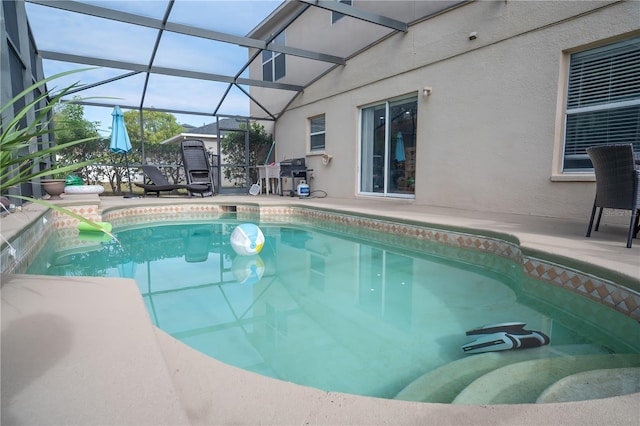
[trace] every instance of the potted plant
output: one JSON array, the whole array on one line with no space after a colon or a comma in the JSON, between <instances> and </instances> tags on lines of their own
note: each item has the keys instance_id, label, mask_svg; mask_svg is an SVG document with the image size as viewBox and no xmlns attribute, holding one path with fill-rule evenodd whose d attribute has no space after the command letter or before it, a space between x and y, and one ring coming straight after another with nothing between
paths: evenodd
<instances>
[{"instance_id":1,"label":"potted plant","mask_svg":"<svg viewBox=\"0 0 640 426\"><path fill-rule=\"evenodd\" d=\"M66 180L63 178L54 178L48 179L41 179L40 183L44 191L50 196L49 200L61 199L60 195L63 193L66 185Z\"/></svg>"}]
</instances>

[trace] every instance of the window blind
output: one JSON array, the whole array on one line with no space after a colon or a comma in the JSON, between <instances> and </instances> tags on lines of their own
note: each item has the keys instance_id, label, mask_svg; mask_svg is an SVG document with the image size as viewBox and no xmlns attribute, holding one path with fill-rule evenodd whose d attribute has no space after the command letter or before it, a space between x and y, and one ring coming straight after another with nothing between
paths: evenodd
<instances>
[{"instance_id":1,"label":"window blind","mask_svg":"<svg viewBox=\"0 0 640 426\"><path fill-rule=\"evenodd\" d=\"M317 150L325 150L325 116L320 117L312 118L310 121L310 148L312 151Z\"/></svg>"},{"instance_id":2,"label":"window blind","mask_svg":"<svg viewBox=\"0 0 640 426\"><path fill-rule=\"evenodd\" d=\"M569 72L565 133L564 170L574 171L593 168L586 152L587 147L596 145L622 143L632 143L635 151L640 152L640 37L634 37L620 42L578 53L572 55Z\"/></svg>"}]
</instances>

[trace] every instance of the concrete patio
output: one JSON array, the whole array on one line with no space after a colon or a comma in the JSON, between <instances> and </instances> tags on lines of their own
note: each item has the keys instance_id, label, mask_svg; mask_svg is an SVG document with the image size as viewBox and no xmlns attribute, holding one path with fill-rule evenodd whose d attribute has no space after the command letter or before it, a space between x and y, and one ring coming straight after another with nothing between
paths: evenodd
<instances>
[{"instance_id":1,"label":"concrete patio","mask_svg":"<svg viewBox=\"0 0 640 426\"><path fill-rule=\"evenodd\" d=\"M153 326L135 283L128 279L3 275L2 280L2 424L67 424L152 425L213 424L421 424L447 425L480 424L602 424L615 425L638 424L640 393L597 400L565 403L483 406L418 403L356 396L322 391L268 378L223 364L184 345ZM584 237L587 222L517 215L472 212L413 205L411 201L385 200L299 199L262 195L204 198L171 197L130 199L118 197L100 197L100 210L123 206L190 202L234 204L257 203L273 205L293 203L426 223L447 227L467 228L515 236L524 250L578 265L591 264L595 269L619 280L636 292L640 291L640 240L630 249L625 248L626 229L623 225L604 222L590 240ZM9 240L42 210L33 205L20 212L2 218L2 235Z\"/></svg>"}]
</instances>

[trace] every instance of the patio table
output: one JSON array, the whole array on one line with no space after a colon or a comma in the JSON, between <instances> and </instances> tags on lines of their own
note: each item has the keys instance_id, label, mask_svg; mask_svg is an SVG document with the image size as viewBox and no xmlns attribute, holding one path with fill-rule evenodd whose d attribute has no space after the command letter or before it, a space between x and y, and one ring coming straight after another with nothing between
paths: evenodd
<instances>
[{"instance_id":1,"label":"patio table","mask_svg":"<svg viewBox=\"0 0 640 426\"><path fill-rule=\"evenodd\" d=\"M264 165L262 166L257 166L261 187L263 179L266 180L264 188L266 188L266 194L274 194L278 192L279 181L280 173L280 165ZM272 179L275 184L272 190L271 183Z\"/></svg>"}]
</instances>

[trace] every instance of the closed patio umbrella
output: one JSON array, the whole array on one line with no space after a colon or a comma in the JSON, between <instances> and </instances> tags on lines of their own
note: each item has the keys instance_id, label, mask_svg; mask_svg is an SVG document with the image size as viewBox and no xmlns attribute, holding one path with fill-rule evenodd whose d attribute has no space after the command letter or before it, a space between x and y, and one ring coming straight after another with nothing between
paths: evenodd
<instances>
[{"instance_id":1,"label":"closed patio umbrella","mask_svg":"<svg viewBox=\"0 0 640 426\"><path fill-rule=\"evenodd\" d=\"M130 140L124 121L124 117L120 107L116 105L113 110L112 115L112 130L110 146L110 150L114 153L123 154L127 171L129 186L129 194L124 196L127 198L132 198L133 196L131 179L127 157L127 153L131 151L132 148Z\"/></svg>"},{"instance_id":2,"label":"closed patio umbrella","mask_svg":"<svg viewBox=\"0 0 640 426\"><path fill-rule=\"evenodd\" d=\"M400 162L405 161L405 153L403 137L402 133L400 131L397 133L396 140L396 150L395 157L396 161Z\"/></svg>"}]
</instances>

